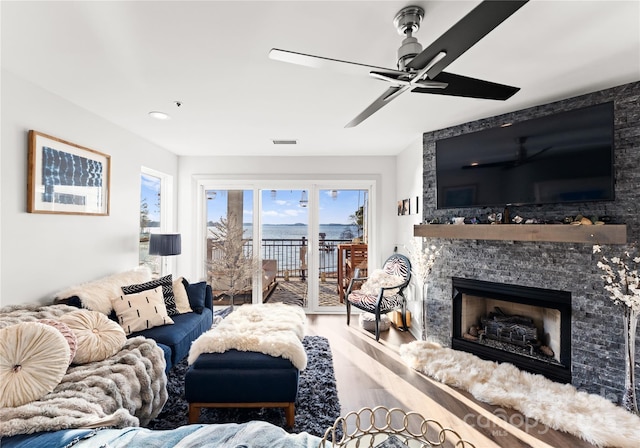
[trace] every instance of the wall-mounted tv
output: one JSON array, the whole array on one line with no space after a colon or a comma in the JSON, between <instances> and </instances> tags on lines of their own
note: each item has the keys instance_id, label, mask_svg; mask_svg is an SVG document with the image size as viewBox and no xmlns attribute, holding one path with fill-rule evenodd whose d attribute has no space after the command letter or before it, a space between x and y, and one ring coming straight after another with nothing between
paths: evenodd
<instances>
[{"instance_id":1,"label":"wall-mounted tv","mask_svg":"<svg viewBox=\"0 0 640 448\"><path fill-rule=\"evenodd\" d=\"M443 139L436 142L437 209L468 207L475 207L609 201L614 199L613 126L613 103L609 102L503 126Z\"/></svg>"}]
</instances>

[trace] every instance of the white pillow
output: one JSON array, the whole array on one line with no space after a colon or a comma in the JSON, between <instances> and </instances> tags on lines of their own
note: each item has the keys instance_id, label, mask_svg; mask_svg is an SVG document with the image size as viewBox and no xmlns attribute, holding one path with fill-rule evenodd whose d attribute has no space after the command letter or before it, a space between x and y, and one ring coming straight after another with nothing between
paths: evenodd
<instances>
[{"instance_id":1,"label":"white pillow","mask_svg":"<svg viewBox=\"0 0 640 448\"><path fill-rule=\"evenodd\" d=\"M194 312L193 311L190 305L187 293L183 283L183 277L180 277L173 282L173 289L175 302L177 311L181 314L190 312Z\"/></svg>"},{"instance_id":2,"label":"white pillow","mask_svg":"<svg viewBox=\"0 0 640 448\"><path fill-rule=\"evenodd\" d=\"M153 289L143 291L139 293L123 295L112 300L112 304L121 326L127 334L155 327L174 323L172 319L168 316L161 286Z\"/></svg>"},{"instance_id":3,"label":"white pillow","mask_svg":"<svg viewBox=\"0 0 640 448\"><path fill-rule=\"evenodd\" d=\"M70 348L62 333L52 326L37 322L25 322L0 329L0 408L9 407L16 407L41 398L48 393L54 390L66 373L70 354Z\"/></svg>"},{"instance_id":4,"label":"white pillow","mask_svg":"<svg viewBox=\"0 0 640 448\"><path fill-rule=\"evenodd\" d=\"M66 314L60 317L60 321L64 323L76 334L77 340L77 349L76 354L73 360L73 364L84 364L97 361L101 361L110 357L120 351L126 342L126 336L123 329L116 323L100 312L87 310L78 310Z\"/></svg>"},{"instance_id":5,"label":"white pillow","mask_svg":"<svg viewBox=\"0 0 640 448\"><path fill-rule=\"evenodd\" d=\"M93 281L74 286L56 294L54 301L60 301L75 296L79 297L83 307L91 310L98 311L108 316L112 312L111 298L120 296L122 293L121 286L126 285L137 284L147 282L151 280L151 272L148 267L143 266L132 270L112 275Z\"/></svg>"},{"instance_id":6,"label":"white pillow","mask_svg":"<svg viewBox=\"0 0 640 448\"><path fill-rule=\"evenodd\" d=\"M367 280L363 283L360 291L364 294L378 296L381 287L391 287L399 285L405 281L404 277L387 273L382 269L375 270L369 275ZM398 288L392 288L394 289L385 290L383 295L386 297L392 296L398 292Z\"/></svg>"}]
</instances>

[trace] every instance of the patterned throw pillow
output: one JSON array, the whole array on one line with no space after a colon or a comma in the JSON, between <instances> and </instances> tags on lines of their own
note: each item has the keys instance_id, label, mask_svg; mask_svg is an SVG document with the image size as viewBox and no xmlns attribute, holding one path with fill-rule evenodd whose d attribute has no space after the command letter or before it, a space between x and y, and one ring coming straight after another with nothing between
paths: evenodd
<instances>
[{"instance_id":1,"label":"patterned throw pillow","mask_svg":"<svg viewBox=\"0 0 640 448\"><path fill-rule=\"evenodd\" d=\"M118 322L127 334L155 327L174 323L172 319L168 316L160 286L155 289L145 290L139 293L124 295L110 300L118 318Z\"/></svg>"},{"instance_id":2,"label":"patterned throw pillow","mask_svg":"<svg viewBox=\"0 0 640 448\"><path fill-rule=\"evenodd\" d=\"M168 316L172 316L180 314L177 309L174 296L173 289L172 275L170 274L164 277L144 283L125 286L122 287L122 291L125 295L132 294L136 294L147 290L154 289L158 287L162 287L162 293Z\"/></svg>"}]
</instances>

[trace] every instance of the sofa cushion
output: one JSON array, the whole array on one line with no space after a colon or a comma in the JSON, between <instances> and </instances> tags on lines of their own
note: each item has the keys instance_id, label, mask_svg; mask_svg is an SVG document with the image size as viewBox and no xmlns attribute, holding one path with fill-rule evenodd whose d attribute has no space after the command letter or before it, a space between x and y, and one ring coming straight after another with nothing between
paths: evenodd
<instances>
[{"instance_id":1,"label":"sofa cushion","mask_svg":"<svg viewBox=\"0 0 640 448\"><path fill-rule=\"evenodd\" d=\"M73 362L75 364L84 364L97 361L101 361L110 357L122 349L126 342L126 336L122 327L102 313L88 310L77 310L60 316L60 320L68 326L75 334L77 338L77 350Z\"/></svg>"},{"instance_id":2,"label":"sofa cushion","mask_svg":"<svg viewBox=\"0 0 640 448\"><path fill-rule=\"evenodd\" d=\"M167 275L158 279L149 281L145 283L122 286L122 292L126 295L139 293L146 290L162 287L162 291L167 312L169 316L179 315L177 310L173 290L172 274ZM119 294L113 297L119 296Z\"/></svg>"},{"instance_id":3,"label":"sofa cushion","mask_svg":"<svg viewBox=\"0 0 640 448\"><path fill-rule=\"evenodd\" d=\"M202 313L205 307L206 289L207 283L204 281L197 283L191 284L185 279L183 279L183 283L185 287L192 310L198 314Z\"/></svg>"},{"instance_id":4,"label":"sofa cushion","mask_svg":"<svg viewBox=\"0 0 640 448\"><path fill-rule=\"evenodd\" d=\"M156 342L156 345L163 350L163 352L166 364L165 369L165 373L169 372L173 366L171 359L172 357L172 352L171 348L166 345Z\"/></svg>"},{"instance_id":5,"label":"sofa cushion","mask_svg":"<svg viewBox=\"0 0 640 448\"><path fill-rule=\"evenodd\" d=\"M157 287L134 294L122 295L120 297L112 299L112 305L118 318L118 322L129 336L132 332L148 329L155 327L174 323L172 319L168 316L161 288Z\"/></svg>"},{"instance_id":6,"label":"sofa cushion","mask_svg":"<svg viewBox=\"0 0 640 448\"><path fill-rule=\"evenodd\" d=\"M212 322L212 312L209 308L205 308L202 314L193 313L186 313L173 316L174 325L155 327L150 329L132 333L129 337L142 336L153 339L157 343L165 345L171 348L172 352L171 357L171 363L175 364L187 356L192 343L199 336L204 332L210 329Z\"/></svg>"}]
</instances>

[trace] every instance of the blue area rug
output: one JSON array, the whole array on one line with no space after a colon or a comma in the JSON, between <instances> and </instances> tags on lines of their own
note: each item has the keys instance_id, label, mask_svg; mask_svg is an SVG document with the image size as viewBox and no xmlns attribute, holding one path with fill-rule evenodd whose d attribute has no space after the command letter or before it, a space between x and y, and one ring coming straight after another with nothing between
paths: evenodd
<instances>
[{"instance_id":1,"label":"blue area rug","mask_svg":"<svg viewBox=\"0 0 640 448\"><path fill-rule=\"evenodd\" d=\"M305 432L322 437L327 428L331 427L340 414L340 405L337 391L331 351L327 338L317 336L307 336L302 340L308 359L307 368L300 373L298 397L296 401L295 424L291 429L286 428L284 410L275 408L255 409L218 409L206 408L202 410L199 423L239 423L255 420L265 421L284 428L291 432ZM184 397L184 379L188 366L185 359L171 369L168 375L168 387L169 398L160 415L146 427L153 429L171 429L188 424L188 405Z\"/></svg>"}]
</instances>

